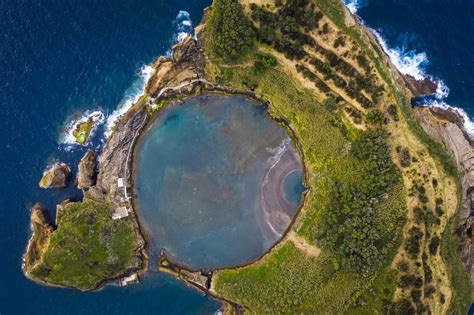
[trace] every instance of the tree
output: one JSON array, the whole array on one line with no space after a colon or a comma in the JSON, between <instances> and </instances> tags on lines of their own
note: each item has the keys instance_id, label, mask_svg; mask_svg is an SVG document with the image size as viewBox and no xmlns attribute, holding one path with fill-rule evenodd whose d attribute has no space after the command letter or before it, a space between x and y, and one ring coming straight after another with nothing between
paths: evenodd
<instances>
[{"instance_id":1,"label":"tree","mask_svg":"<svg viewBox=\"0 0 474 315\"><path fill-rule=\"evenodd\" d=\"M226 61L235 61L245 53L253 44L254 35L255 35L250 22L245 15L239 2L235 0L216 0L213 5L212 26L212 45L215 53L221 57Z\"/></svg>"},{"instance_id":2,"label":"tree","mask_svg":"<svg viewBox=\"0 0 474 315\"><path fill-rule=\"evenodd\" d=\"M326 98L323 103L324 107L329 111L334 111L336 109L337 105L335 100L334 97L330 96L331 97Z\"/></svg>"},{"instance_id":3,"label":"tree","mask_svg":"<svg viewBox=\"0 0 474 315\"><path fill-rule=\"evenodd\" d=\"M381 124L384 120L384 115L379 109L376 109L369 111L366 116L366 119L367 123L374 125Z\"/></svg>"}]
</instances>

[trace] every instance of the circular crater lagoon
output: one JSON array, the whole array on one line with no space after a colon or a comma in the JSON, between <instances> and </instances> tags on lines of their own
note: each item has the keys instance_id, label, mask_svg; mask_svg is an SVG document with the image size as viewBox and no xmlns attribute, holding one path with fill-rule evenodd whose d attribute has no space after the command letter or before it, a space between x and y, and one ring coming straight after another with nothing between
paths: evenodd
<instances>
[{"instance_id":1,"label":"circular crater lagoon","mask_svg":"<svg viewBox=\"0 0 474 315\"><path fill-rule=\"evenodd\" d=\"M169 258L192 269L209 270L244 264L261 256L280 239L289 226L300 205L304 188L302 162L285 128L277 124L268 117L265 108L246 98L215 95L204 95L188 99L182 104L171 105L163 109L140 139L137 148L136 169L136 200L139 216L146 230L150 242L149 247L151 258L157 257L162 250Z\"/></svg>"}]
</instances>

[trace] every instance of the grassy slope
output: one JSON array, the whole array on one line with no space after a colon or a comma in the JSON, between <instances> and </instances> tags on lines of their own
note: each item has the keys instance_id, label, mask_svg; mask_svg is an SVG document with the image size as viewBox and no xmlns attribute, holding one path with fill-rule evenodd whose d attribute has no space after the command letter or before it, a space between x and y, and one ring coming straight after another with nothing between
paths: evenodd
<instances>
[{"instance_id":1,"label":"grassy slope","mask_svg":"<svg viewBox=\"0 0 474 315\"><path fill-rule=\"evenodd\" d=\"M385 266L381 272L364 277L343 269L336 258L330 252L324 252L318 259L308 258L288 242L266 257L261 263L234 271L225 271L219 274L215 283L217 291L257 312L270 312L276 309L283 311L291 300L291 311L311 312L320 311L335 313L348 309L360 296L365 295L365 299L371 298L367 292L378 282L379 287L373 289L390 295L394 290L392 281L389 285L382 280L393 275ZM258 93L271 100L271 113L277 117L281 116L290 120L301 142L309 175L309 183L312 191L308 197L308 202L297 224L297 233L313 244L317 220L321 212L330 202L331 184L335 181L353 181L364 175L353 159L347 153L352 139L344 137L346 133L330 122L338 115L327 111L309 91L298 90L290 78L279 70L270 70L256 75L251 68L221 68L221 74L225 83L235 86L242 86L242 81L258 80ZM397 186L385 203L391 203L389 215L405 211L403 202L404 198L402 187ZM395 221L388 218L383 224L396 225ZM279 305L274 301L282 301ZM382 303L378 300L373 303ZM210 73L215 72L212 68Z\"/></svg>"},{"instance_id":2,"label":"grassy slope","mask_svg":"<svg viewBox=\"0 0 474 315\"><path fill-rule=\"evenodd\" d=\"M71 203L62 208L60 224L51 236L48 246L43 255L42 262L33 269L30 274L34 278L52 284L78 288L83 290L92 289L96 287L105 280L119 276L131 265L135 265L135 251L137 239L132 223L128 218L117 221L111 219L112 210L108 205L89 200L79 203Z\"/></svg>"},{"instance_id":3,"label":"grassy slope","mask_svg":"<svg viewBox=\"0 0 474 315\"><path fill-rule=\"evenodd\" d=\"M396 286L397 272L388 264L397 252L397 248L393 246L386 265L364 278L339 266L338 259L325 250L318 259L307 257L285 239L272 253L264 257L259 263L236 270L225 271L218 273L213 284L215 290L257 312L289 311L294 312L367 313L380 312L383 306L392 302ZM311 193L307 204L302 211L294 228L298 234L314 243L314 234L321 212L330 201L330 184L336 180L350 180L362 175L347 154L352 135L358 135L352 126L345 124L345 128L336 127L331 122L335 116L320 105L321 100L308 90L303 90L298 82L280 71L271 70L261 73L242 67L230 67L222 68L214 64L208 67L208 74L221 83L242 87L244 82L257 83L256 92L271 100L271 110L275 116L282 116L290 120L301 141L309 174ZM448 174L455 176L450 160L442 147L427 136L419 125L412 117L410 108L390 80L389 71L381 62L382 53L376 45L368 46L357 29L345 25L339 1L333 0L315 0L324 13L362 47L391 91L389 98L399 104L411 131L427 147L430 154L441 163ZM447 262L453 289L453 299L454 309L464 309L469 297L465 276L456 254L452 252L456 242L447 231L443 236L444 248L451 249L450 254L443 250L443 257ZM404 200L405 192L401 185L394 188L384 206L388 214L406 211ZM385 219L388 228L393 229L396 237L401 241L394 215Z\"/></svg>"},{"instance_id":4,"label":"grassy slope","mask_svg":"<svg viewBox=\"0 0 474 315\"><path fill-rule=\"evenodd\" d=\"M463 314L467 311L472 300L472 291L469 280L469 277L465 271L457 251L459 240L453 233L456 225L457 220L451 219L447 224L446 230L442 234L442 241L441 254L446 264L453 293L453 300L450 305L449 312L455 314ZM447 174L455 179L457 188L459 195L461 188L458 170L449 154L443 145L431 138L423 129L414 116L408 99L394 87L392 88L396 98L410 129L425 146L431 155L440 163ZM319 6L338 26L347 30L358 43L364 45L358 33L352 29L347 27L344 22L344 16L337 8L339 4L337 0L316 0ZM388 78L389 70L378 63L373 55L372 60L376 61L377 69L382 75L385 81L392 82ZM383 57L383 53L377 45L371 45L372 48L379 57Z\"/></svg>"}]
</instances>

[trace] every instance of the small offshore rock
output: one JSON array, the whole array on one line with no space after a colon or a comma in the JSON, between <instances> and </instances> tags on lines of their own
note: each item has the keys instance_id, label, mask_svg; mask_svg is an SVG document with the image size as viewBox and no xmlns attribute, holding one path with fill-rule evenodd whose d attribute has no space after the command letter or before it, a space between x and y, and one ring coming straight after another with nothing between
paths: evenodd
<instances>
[{"instance_id":1,"label":"small offshore rock","mask_svg":"<svg viewBox=\"0 0 474 315\"><path fill-rule=\"evenodd\" d=\"M50 188L62 188L67 186L68 179L69 173L70 175L70 170L69 166L64 163L56 163L45 171L44 170L43 176L40 181L39 184L40 187L45 189Z\"/></svg>"},{"instance_id":2,"label":"small offshore rock","mask_svg":"<svg viewBox=\"0 0 474 315\"><path fill-rule=\"evenodd\" d=\"M96 152L88 150L85 154L80 161L78 166L77 185L78 189L88 189L95 184L96 179L96 175L97 156Z\"/></svg>"}]
</instances>

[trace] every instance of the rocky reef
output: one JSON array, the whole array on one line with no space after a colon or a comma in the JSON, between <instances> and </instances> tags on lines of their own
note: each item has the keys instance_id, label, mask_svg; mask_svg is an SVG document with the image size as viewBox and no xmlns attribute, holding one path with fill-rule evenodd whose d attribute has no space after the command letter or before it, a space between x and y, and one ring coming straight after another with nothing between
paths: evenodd
<instances>
[{"instance_id":1,"label":"rocky reef","mask_svg":"<svg viewBox=\"0 0 474 315\"><path fill-rule=\"evenodd\" d=\"M63 163L56 163L44 171L43 175L39 183L40 187L45 189L52 188L62 188L67 186L68 181L68 177L70 173L70 167Z\"/></svg>"}]
</instances>

